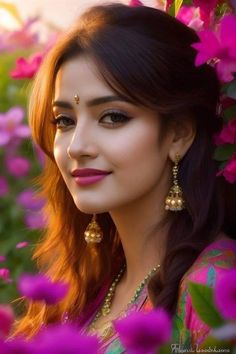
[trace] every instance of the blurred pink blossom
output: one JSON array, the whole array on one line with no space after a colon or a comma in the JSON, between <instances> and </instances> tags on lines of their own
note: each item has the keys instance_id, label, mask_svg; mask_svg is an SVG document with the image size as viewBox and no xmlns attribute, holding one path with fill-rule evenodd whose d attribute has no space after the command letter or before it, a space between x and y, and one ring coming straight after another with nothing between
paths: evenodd
<instances>
[{"instance_id":1,"label":"blurred pink blossom","mask_svg":"<svg viewBox=\"0 0 236 354\"><path fill-rule=\"evenodd\" d=\"M165 11L168 11L174 1L175 0L166 0L166 4Z\"/></svg>"},{"instance_id":2,"label":"blurred pink blossom","mask_svg":"<svg viewBox=\"0 0 236 354\"><path fill-rule=\"evenodd\" d=\"M212 14L213 16L213 11L219 1L220 0L193 0L193 3L195 7L199 7L200 11L200 17L201 19L204 23L205 27L207 27L210 25Z\"/></svg>"},{"instance_id":3,"label":"blurred pink blossom","mask_svg":"<svg viewBox=\"0 0 236 354\"><path fill-rule=\"evenodd\" d=\"M28 246L29 242L25 241L24 241L17 243L16 248L19 249L24 248Z\"/></svg>"},{"instance_id":4,"label":"blurred pink blossom","mask_svg":"<svg viewBox=\"0 0 236 354\"><path fill-rule=\"evenodd\" d=\"M2 262L6 261L6 257L1 255L0 256L0 262Z\"/></svg>"},{"instance_id":5,"label":"blurred pink blossom","mask_svg":"<svg viewBox=\"0 0 236 354\"><path fill-rule=\"evenodd\" d=\"M24 116L24 112L22 108L20 107L15 106L5 113L0 113L0 146L5 146L10 143L13 139L18 138L28 138L30 135L30 130L28 126L22 123Z\"/></svg>"},{"instance_id":6,"label":"blurred pink blossom","mask_svg":"<svg viewBox=\"0 0 236 354\"><path fill-rule=\"evenodd\" d=\"M230 183L234 183L236 180L236 153L235 153L224 168L216 174L219 176L223 175L228 182Z\"/></svg>"},{"instance_id":7,"label":"blurred pink blossom","mask_svg":"<svg viewBox=\"0 0 236 354\"><path fill-rule=\"evenodd\" d=\"M46 227L47 223L46 219L42 212L38 211L39 212L27 212L25 216L25 223L28 228L33 230L36 229L42 229Z\"/></svg>"},{"instance_id":8,"label":"blurred pink blossom","mask_svg":"<svg viewBox=\"0 0 236 354\"><path fill-rule=\"evenodd\" d=\"M61 281L54 282L47 276L43 274L29 274L25 273L20 276L18 283L18 288L21 294L22 295L34 301L44 301L48 304L53 304L57 303L63 299L66 295L69 289L69 285Z\"/></svg>"},{"instance_id":9,"label":"blurred pink blossom","mask_svg":"<svg viewBox=\"0 0 236 354\"><path fill-rule=\"evenodd\" d=\"M11 46L17 47L28 48L32 47L32 45L38 44L39 40L39 34L32 30L33 25L40 19L38 17L34 17L27 20L20 29L13 31L10 32L8 40Z\"/></svg>"},{"instance_id":10,"label":"blurred pink blossom","mask_svg":"<svg viewBox=\"0 0 236 354\"><path fill-rule=\"evenodd\" d=\"M0 268L0 279L7 281L11 280L10 279L10 272L8 268Z\"/></svg>"},{"instance_id":11,"label":"blurred pink blossom","mask_svg":"<svg viewBox=\"0 0 236 354\"><path fill-rule=\"evenodd\" d=\"M42 62L43 56L41 53L37 53L30 57L31 58L26 59L22 57L18 58L16 64L16 68L11 71L10 76L15 79L20 79L31 78L35 75L39 68Z\"/></svg>"},{"instance_id":12,"label":"blurred pink blossom","mask_svg":"<svg viewBox=\"0 0 236 354\"><path fill-rule=\"evenodd\" d=\"M183 5L180 9L176 17L176 18L189 27L193 28L196 31L202 30L203 26L203 22L200 18L199 11L200 10L192 6L187 6Z\"/></svg>"},{"instance_id":13,"label":"blurred pink blossom","mask_svg":"<svg viewBox=\"0 0 236 354\"><path fill-rule=\"evenodd\" d=\"M228 143L231 144L235 144L236 142L236 118L228 122L228 124L224 127L220 133L215 134L213 138L216 145L220 145Z\"/></svg>"},{"instance_id":14,"label":"blurred pink blossom","mask_svg":"<svg viewBox=\"0 0 236 354\"><path fill-rule=\"evenodd\" d=\"M236 29L236 16L232 15L224 16L216 32L209 30L200 31L198 34L200 39L200 42L192 44L192 47L196 49L198 52L196 56L195 63L196 66L200 66L204 63L211 63L216 66L216 69L219 77L222 82L228 82L234 79L233 73L236 72L236 35L235 37Z\"/></svg>"},{"instance_id":15,"label":"blurred pink blossom","mask_svg":"<svg viewBox=\"0 0 236 354\"><path fill-rule=\"evenodd\" d=\"M4 305L0 304L0 337L4 338L8 336L10 332L12 325L14 321L14 314L12 308L8 305Z\"/></svg>"},{"instance_id":16,"label":"blurred pink blossom","mask_svg":"<svg viewBox=\"0 0 236 354\"><path fill-rule=\"evenodd\" d=\"M2 197L6 195L7 193L8 195L9 189L8 183L6 178L2 176L0 176L0 197Z\"/></svg>"},{"instance_id":17,"label":"blurred pink blossom","mask_svg":"<svg viewBox=\"0 0 236 354\"><path fill-rule=\"evenodd\" d=\"M37 197L35 192L31 189L26 189L18 195L17 199L17 203L19 204L26 209L28 209L32 211L36 211L41 210L45 203L45 201L41 198Z\"/></svg>"},{"instance_id":18,"label":"blurred pink blossom","mask_svg":"<svg viewBox=\"0 0 236 354\"><path fill-rule=\"evenodd\" d=\"M16 156L12 157L13 156L9 156L7 157L6 158L6 165L9 173L15 177L22 177L26 176L29 172L31 165L28 159L25 158L20 156Z\"/></svg>"},{"instance_id":19,"label":"blurred pink blossom","mask_svg":"<svg viewBox=\"0 0 236 354\"><path fill-rule=\"evenodd\" d=\"M114 321L114 326L120 337L122 343L129 353L142 354L148 353L152 354L156 353L159 346L165 343L170 339L171 333L171 320L167 313L161 308L159 308L146 313L137 312L133 312L126 317L119 320Z\"/></svg>"}]
</instances>

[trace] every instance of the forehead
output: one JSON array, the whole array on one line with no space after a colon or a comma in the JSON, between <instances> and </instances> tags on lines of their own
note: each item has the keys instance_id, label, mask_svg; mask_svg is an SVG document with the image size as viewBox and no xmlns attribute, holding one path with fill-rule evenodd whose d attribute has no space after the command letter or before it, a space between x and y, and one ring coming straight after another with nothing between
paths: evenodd
<instances>
[{"instance_id":1,"label":"forehead","mask_svg":"<svg viewBox=\"0 0 236 354\"><path fill-rule=\"evenodd\" d=\"M71 99L75 94L79 95L80 99L92 97L101 94L109 94L113 92L110 87L106 84L99 73L97 68L95 64L92 60L82 56L71 59L64 63L57 73L55 84L55 99L62 98L67 99Z\"/></svg>"}]
</instances>

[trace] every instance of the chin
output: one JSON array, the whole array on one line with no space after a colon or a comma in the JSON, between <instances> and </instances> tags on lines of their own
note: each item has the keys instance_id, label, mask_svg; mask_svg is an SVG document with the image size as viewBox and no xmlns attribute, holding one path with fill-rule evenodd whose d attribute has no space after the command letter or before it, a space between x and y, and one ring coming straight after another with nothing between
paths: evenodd
<instances>
[{"instance_id":1,"label":"chin","mask_svg":"<svg viewBox=\"0 0 236 354\"><path fill-rule=\"evenodd\" d=\"M103 209L102 210L101 205L96 205L89 203L82 203L80 202L82 201L74 200L75 206L76 204L77 209L86 214L98 214L102 213L107 212L107 209Z\"/></svg>"}]
</instances>

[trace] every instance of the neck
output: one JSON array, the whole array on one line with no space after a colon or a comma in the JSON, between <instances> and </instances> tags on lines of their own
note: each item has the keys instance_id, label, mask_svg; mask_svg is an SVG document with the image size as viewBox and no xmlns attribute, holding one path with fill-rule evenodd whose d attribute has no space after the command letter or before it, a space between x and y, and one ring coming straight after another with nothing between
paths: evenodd
<instances>
[{"instance_id":1,"label":"neck","mask_svg":"<svg viewBox=\"0 0 236 354\"><path fill-rule=\"evenodd\" d=\"M150 270L159 264L161 265L165 252L165 244L166 238L170 224L169 219L171 215L170 212L165 211L164 204L166 193L162 195L158 191L158 199L154 191L151 191L151 198L146 195L142 200L136 201L132 204L126 206L119 210L113 210L110 214L116 226L124 251L126 262L126 270L122 278L122 282L128 286L134 285L141 281L147 275Z\"/></svg>"}]
</instances>

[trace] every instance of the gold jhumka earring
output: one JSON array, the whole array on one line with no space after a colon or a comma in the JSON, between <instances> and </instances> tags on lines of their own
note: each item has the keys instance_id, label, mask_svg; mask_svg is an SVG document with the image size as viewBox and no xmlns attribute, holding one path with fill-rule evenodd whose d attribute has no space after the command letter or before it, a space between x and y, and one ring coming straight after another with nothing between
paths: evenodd
<instances>
[{"instance_id":1,"label":"gold jhumka earring","mask_svg":"<svg viewBox=\"0 0 236 354\"><path fill-rule=\"evenodd\" d=\"M103 233L101 228L97 222L96 219L96 214L93 214L92 220L91 221L84 232L85 240L88 243L99 243L102 241L103 237Z\"/></svg>"},{"instance_id":2,"label":"gold jhumka earring","mask_svg":"<svg viewBox=\"0 0 236 354\"><path fill-rule=\"evenodd\" d=\"M165 201L165 209L167 210L176 211L180 211L185 208L184 207L184 200L182 196L182 192L181 188L178 184L178 178L177 180L178 170L178 164L180 160L180 158L179 154L176 154L175 161L172 171L173 175L173 184Z\"/></svg>"}]
</instances>

